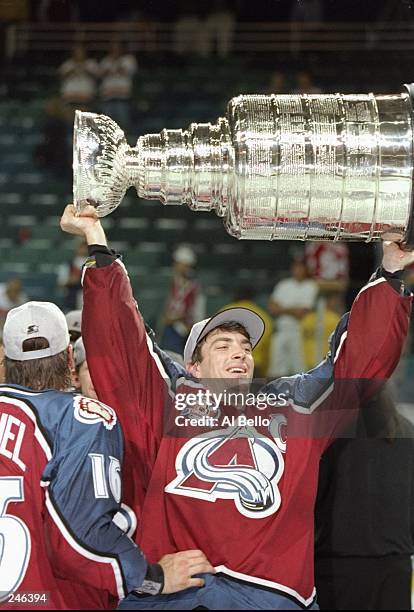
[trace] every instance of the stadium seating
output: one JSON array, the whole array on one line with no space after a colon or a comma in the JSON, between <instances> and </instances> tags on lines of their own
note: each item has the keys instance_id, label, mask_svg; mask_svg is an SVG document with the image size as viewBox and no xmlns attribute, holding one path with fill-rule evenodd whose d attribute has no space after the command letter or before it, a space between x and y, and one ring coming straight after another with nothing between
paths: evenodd
<instances>
[{"instance_id":1,"label":"stadium seating","mask_svg":"<svg viewBox=\"0 0 414 612\"><path fill-rule=\"evenodd\" d=\"M0 145L2 152L0 175L0 275L21 274L27 291L37 297L61 299L61 294L51 280L56 278L58 265L70 260L75 243L60 231L58 223L63 206L71 199L70 179L39 169L34 162L34 153L42 138L46 98L57 93L55 69L62 58L31 58L30 66L21 61L9 75L15 97L0 99ZM195 213L184 206L163 206L159 202L139 200L135 190L130 189L118 210L103 221L112 243L123 252L135 286L146 291L139 294L143 307L153 320L157 320L168 286L168 274L173 249L181 242L190 243L198 254L198 273L206 291L209 311L231 300L235 289L241 284L252 284L258 293L260 303L265 304L270 291L288 265L289 249L287 244L237 241L226 234L222 221L213 213ZM164 128L187 128L192 121L214 121L225 113L227 101L235 94L265 91L269 76L274 67L274 58L237 56L220 63L200 60L186 66L186 78L182 79L182 67L157 61L141 68L136 80L132 124L126 131L129 143L134 144L138 135L158 131ZM320 62L317 56L308 56L309 65L317 61L319 84L331 91L367 91L367 87L381 91L398 91L401 83L406 79L408 58L385 52L380 61L367 55L366 62L353 62L349 71L350 56L343 52L337 55L334 62ZM299 66L295 59L287 53L278 58L290 79ZM388 83L384 86L385 65L392 66Z\"/></svg>"}]
</instances>

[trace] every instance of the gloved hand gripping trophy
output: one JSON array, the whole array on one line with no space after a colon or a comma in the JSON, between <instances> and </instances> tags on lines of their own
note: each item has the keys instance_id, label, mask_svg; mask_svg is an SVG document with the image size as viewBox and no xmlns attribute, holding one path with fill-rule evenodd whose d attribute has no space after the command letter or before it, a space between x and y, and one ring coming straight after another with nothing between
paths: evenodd
<instances>
[{"instance_id":1,"label":"gloved hand gripping trophy","mask_svg":"<svg viewBox=\"0 0 414 612\"><path fill-rule=\"evenodd\" d=\"M159 134L150 134L139 137L135 147L128 146L124 134L117 124L107 116L76 111L74 138L74 203L78 210L92 202L99 216L106 216L119 205L127 189L134 185L140 198L161 200L164 204L187 205L195 211L214 211L222 217L228 234L240 239L271 240L277 239L370 241L384 238L414 244L412 189L414 157L412 85L408 85L405 93L391 95L358 94L300 95L244 95L230 100L226 118L220 118L217 123L192 123L188 130L164 130Z\"/></svg>"}]
</instances>

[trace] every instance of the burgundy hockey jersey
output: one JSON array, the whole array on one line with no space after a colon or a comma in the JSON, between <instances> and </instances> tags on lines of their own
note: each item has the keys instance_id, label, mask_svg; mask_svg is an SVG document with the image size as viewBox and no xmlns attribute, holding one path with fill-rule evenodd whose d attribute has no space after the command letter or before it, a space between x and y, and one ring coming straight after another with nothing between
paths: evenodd
<instances>
[{"instance_id":1,"label":"burgundy hockey jersey","mask_svg":"<svg viewBox=\"0 0 414 612\"><path fill-rule=\"evenodd\" d=\"M0 385L0 607L28 609L34 607L44 609L105 609L116 606L117 601L142 583L147 567L144 557L128 535L135 529L134 516L121 506L121 466L123 450L122 434L114 411L101 403L75 394L52 391L36 392L14 385Z\"/></svg>"},{"instance_id":2,"label":"burgundy hockey jersey","mask_svg":"<svg viewBox=\"0 0 414 612\"><path fill-rule=\"evenodd\" d=\"M125 433L126 498L142 511L137 540L150 561L155 562L164 554L194 548L202 549L218 573L292 597L303 606L309 606L314 598L313 551L313 513L320 455L350 416L349 406L356 411L367 390L365 382L380 382L389 377L399 360L408 325L411 297L400 295L383 276L376 278L361 290L350 313L342 318L332 338L330 351L326 359L310 372L276 380L266 386L262 392L286 398L283 405L265 409L268 420L244 421L230 410L221 412L216 425L201 435L198 428L181 428L177 421L176 396L200 389L200 384L158 348L147 334L122 263L118 260L102 268L87 267L84 276L83 334L93 383L101 400L115 406Z\"/></svg>"}]
</instances>

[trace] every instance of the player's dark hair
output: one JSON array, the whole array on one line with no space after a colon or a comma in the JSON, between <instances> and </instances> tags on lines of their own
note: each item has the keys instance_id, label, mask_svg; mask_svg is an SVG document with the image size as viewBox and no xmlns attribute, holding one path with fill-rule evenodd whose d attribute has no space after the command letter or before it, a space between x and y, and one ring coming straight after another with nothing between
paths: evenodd
<instances>
[{"instance_id":1,"label":"player's dark hair","mask_svg":"<svg viewBox=\"0 0 414 612\"><path fill-rule=\"evenodd\" d=\"M71 344L74 344L81 336L81 331L71 330L69 332L70 340Z\"/></svg>"},{"instance_id":2,"label":"player's dark hair","mask_svg":"<svg viewBox=\"0 0 414 612\"><path fill-rule=\"evenodd\" d=\"M6 356L4 358L5 380L7 384L17 384L38 391L49 389L63 390L68 389L71 385L71 374L68 362L68 354L66 348L65 350L53 356L23 361L12 360ZM22 346L23 352L28 352L48 348L49 344L46 338L33 338L24 341Z\"/></svg>"},{"instance_id":3,"label":"player's dark hair","mask_svg":"<svg viewBox=\"0 0 414 612\"><path fill-rule=\"evenodd\" d=\"M202 347L205 343L207 338L212 332L217 330L221 330L229 332L238 332L242 334L250 343L251 339L245 327L239 323L235 321L230 321L223 324L215 328L210 332L201 340L197 344L194 350L192 357L192 363L200 363L203 357L202 354Z\"/></svg>"}]
</instances>

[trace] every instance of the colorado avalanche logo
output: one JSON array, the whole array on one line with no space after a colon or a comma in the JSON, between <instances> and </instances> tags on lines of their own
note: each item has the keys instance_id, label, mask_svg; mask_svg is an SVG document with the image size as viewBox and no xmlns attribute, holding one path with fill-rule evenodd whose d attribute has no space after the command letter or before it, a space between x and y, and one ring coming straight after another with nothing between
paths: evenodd
<instances>
[{"instance_id":1,"label":"colorado avalanche logo","mask_svg":"<svg viewBox=\"0 0 414 612\"><path fill-rule=\"evenodd\" d=\"M213 431L204 437L194 438L186 443L177 455L176 464L177 477L165 487L165 492L197 498L212 502L218 499L232 499L240 513L249 518L264 518L276 512L280 506L281 500L278 484L284 470L284 461L281 451L273 441L261 435L253 428L238 427L231 430Z\"/></svg>"},{"instance_id":2,"label":"colorado avalanche logo","mask_svg":"<svg viewBox=\"0 0 414 612\"><path fill-rule=\"evenodd\" d=\"M98 401L82 396L74 396L74 417L80 422L86 424L95 424L102 423L107 430L112 430L117 421L116 414L112 408Z\"/></svg>"}]
</instances>

